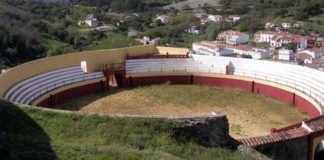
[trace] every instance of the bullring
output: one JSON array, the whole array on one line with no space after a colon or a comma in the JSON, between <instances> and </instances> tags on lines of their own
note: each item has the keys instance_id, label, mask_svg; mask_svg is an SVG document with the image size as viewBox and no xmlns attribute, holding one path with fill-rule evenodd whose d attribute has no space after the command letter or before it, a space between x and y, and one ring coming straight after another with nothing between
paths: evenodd
<instances>
[{"instance_id":1,"label":"bullring","mask_svg":"<svg viewBox=\"0 0 324 160\"><path fill-rule=\"evenodd\" d=\"M44 107L52 107L56 105L78 96L103 90L109 89L109 78L113 76L117 82L118 86L127 87L133 87L145 85L158 84L168 82L172 84L200 84L228 88L236 88L274 98L285 102L297 107L302 111L307 113L312 118L304 122L312 131L305 130L302 126L302 122L279 129L273 129L271 134L265 136L240 139L238 141L247 145L263 150L273 144L307 137L307 157L312 160L317 146L323 138L324 132L323 133L324 124L322 118L324 99L323 88L324 74L318 71L299 66L274 62L222 57L211 57L199 55L189 55L187 49L183 49L160 47L151 45L135 47L69 54L65 55L46 58L26 63L18 66L0 76L0 96L9 101L19 103ZM79 66L81 61L86 61L88 73L84 73Z\"/></svg>"}]
</instances>

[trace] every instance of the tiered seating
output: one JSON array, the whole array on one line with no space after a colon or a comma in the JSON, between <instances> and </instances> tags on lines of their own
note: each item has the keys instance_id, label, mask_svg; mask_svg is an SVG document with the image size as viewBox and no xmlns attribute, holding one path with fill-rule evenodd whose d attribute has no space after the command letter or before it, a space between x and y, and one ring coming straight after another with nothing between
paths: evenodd
<instances>
[{"instance_id":1,"label":"tiered seating","mask_svg":"<svg viewBox=\"0 0 324 160\"><path fill-rule=\"evenodd\" d=\"M212 68L211 67L210 65L200 63L195 61L191 58L177 58L173 59L143 59L127 60L126 63L126 72L129 73L133 73L152 72L199 72L208 71Z\"/></svg>"},{"instance_id":2,"label":"tiered seating","mask_svg":"<svg viewBox=\"0 0 324 160\"><path fill-rule=\"evenodd\" d=\"M256 60L225 57L221 57L198 55L191 55L191 58L179 59L153 59L131 60L126 61L126 69L127 73L157 72L174 72L178 71L193 72L199 72L220 73L225 74L226 67L231 61L235 68L234 75L243 76L266 80L284 85L301 91L307 94L318 102L323 106L324 102L324 73L319 71L301 66L289 64L275 62Z\"/></svg>"},{"instance_id":3,"label":"tiered seating","mask_svg":"<svg viewBox=\"0 0 324 160\"><path fill-rule=\"evenodd\" d=\"M235 75L245 76L262 79L278 83L289 86L289 87L297 89L307 94L313 98L321 104L324 104L324 86L322 85L324 81L324 75L322 72L296 65L264 61L260 61L254 60L233 58L223 57L200 57L194 55L198 60L209 64L216 63L219 61L221 61L226 64L230 61L234 64L235 68Z\"/></svg>"},{"instance_id":4,"label":"tiered seating","mask_svg":"<svg viewBox=\"0 0 324 160\"><path fill-rule=\"evenodd\" d=\"M20 82L16 84L6 92L5 97L8 101L25 104L30 104L37 98L44 94L63 86L71 84L98 78L104 77L103 73L101 72L88 73L84 73L79 66L74 66L76 67L71 67L52 71L41 74L27 79Z\"/></svg>"}]
</instances>

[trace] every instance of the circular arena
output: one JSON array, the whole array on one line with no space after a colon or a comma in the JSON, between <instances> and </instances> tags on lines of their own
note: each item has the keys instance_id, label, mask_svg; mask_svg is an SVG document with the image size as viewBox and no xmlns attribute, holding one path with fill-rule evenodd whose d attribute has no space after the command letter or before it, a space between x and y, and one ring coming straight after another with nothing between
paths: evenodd
<instances>
[{"instance_id":1,"label":"circular arena","mask_svg":"<svg viewBox=\"0 0 324 160\"><path fill-rule=\"evenodd\" d=\"M190 54L188 49L160 47L152 45L68 54L36 60L15 67L0 76L0 96L9 102L48 108L73 110L87 112L106 113L110 115L119 115L133 117L154 117L159 118L177 116L184 116L217 115L223 113L229 118L230 126L230 134L239 142L257 149L261 152L270 148L279 154L284 151L275 146L285 145L287 150L297 145L305 149L297 154L305 154L308 159L315 159L317 154L324 150L324 117L322 117L324 101L324 73L301 66L276 62L224 57L218 57ZM132 110L123 112L118 108L127 102L131 103L125 109L135 106ZM164 101L158 100L150 101L154 95L159 98L170 95ZM88 105L99 100L110 102L92 105ZM113 103L122 102L114 108L109 108L109 104ZM148 112L148 108L140 108L140 106L157 107ZM235 133L235 130L245 130L243 134ZM157 92L147 91L155 87ZM210 99L215 99L209 103L203 103ZM132 104L135 98L139 104ZM139 99L135 96L143 92ZM184 107L190 105L191 111ZM114 93L117 87L118 93ZM118 97L112 97L117 95L122 94ZM176 92L180 90L184 92Z\"/></svg>"}]
</instances>

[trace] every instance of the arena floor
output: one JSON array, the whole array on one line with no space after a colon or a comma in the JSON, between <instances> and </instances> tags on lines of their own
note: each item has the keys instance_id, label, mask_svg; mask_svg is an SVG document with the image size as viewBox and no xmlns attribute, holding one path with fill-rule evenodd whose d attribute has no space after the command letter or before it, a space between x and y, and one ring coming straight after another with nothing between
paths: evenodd
<instances>
[{"instance_id":1,"label":"arena floor","mask_svg":"<svg viewBox=\"0 0 324 160\"><path fill-rule=\"evenodd\" d=\"M301 112L297 109L283 102L259 95L238 90L216 88L212 87L196 85L170 85L164 84L162 85L157 85L141 87L133 89L113 89L108 92L93 94L76 98L57 107L60 109L87 112L122 114L153 115L192 115L211 114L212 111L221 112L227 115L230 125L230 134L235 138L239 138L264 135L269 133L271 128L280 128L300 121L305 118L309 118L307 114Z\"/></svg>"}]
</instances>

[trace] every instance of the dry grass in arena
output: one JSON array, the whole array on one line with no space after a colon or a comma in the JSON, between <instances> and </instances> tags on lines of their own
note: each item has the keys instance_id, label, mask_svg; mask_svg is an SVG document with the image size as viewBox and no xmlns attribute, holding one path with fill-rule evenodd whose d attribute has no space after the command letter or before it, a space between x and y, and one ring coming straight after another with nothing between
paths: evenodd
<instances>
[{"instance_id":1,"label":"dry grass in arena","mask_svg":"<svg viewBox=\"0 0 324 160\"><path fill-rule=\"evenodd\" d=\"M141 87L133 89L114 89L108 92L93 94L77 98L58 107L61 109L76 110L84 112L96 112L122 114L157 115L190 115L211 114L212 111L218 111L227 115L230 125L230 133L233 137L238 138L249 136L255 136L268 134L271 128L279 128L294 123L298 122L303 119L309 117L295 108L287 104L270 98L255 94L239 90L223 89L206 86L194 85L170 85L164 84L162 85L156 85Z\"/></svg>"}]
</instances>

